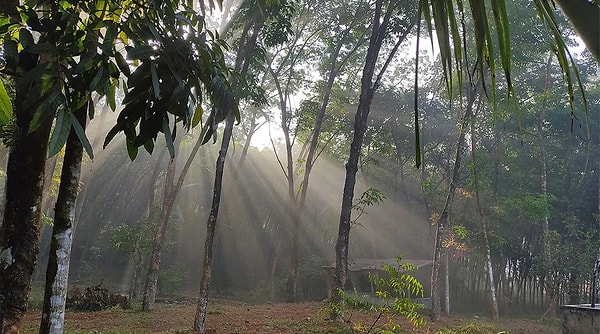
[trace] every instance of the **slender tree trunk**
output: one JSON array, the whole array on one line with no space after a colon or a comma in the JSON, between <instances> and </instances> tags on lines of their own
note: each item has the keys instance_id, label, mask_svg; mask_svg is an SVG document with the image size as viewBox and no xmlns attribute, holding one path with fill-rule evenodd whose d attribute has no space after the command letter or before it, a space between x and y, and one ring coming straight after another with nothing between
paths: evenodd
<instances>
[{"instance_id":1,"label":"slender tree trunk","mask_svg":"<svg viewBox=\"0 0 600 334\"><path fill-rule=\"evenodd\" d=\"M476 119L474 113L470 120L471 132L471 150L474 182L475 186L475 193L478 215L481 222L485 248L486 252L486 260L487 274L489 287L491 308L492 308L492 319L498 319L499 315L497 299L491 255L491 251L489 243L486 220L479 190L478 175L476 159L476 142L475 123Z\"/></svg>"},{"instance_id":2,"label":"slender tree trunk","mask_svg":"<svg viewBox=\"0 0 600 334\"><path fill-rule=\"evenodd\" d=\"M216 164L215 178L211 211L208 218L207 225L207 233L205 243L204 251L203 272L201 277L199 298L193 328L200 333L204 333L208 303L208 297L209 285L211 277L213 244L220 203L222 184L225 162L235 118L231 111L226 120L226 125L222 137L221 149L220 149Z\"/></svg>"},{"instance_id":3,"label":"slender tree trunk","mask_svg":"<svg viewBox=\"0 0 600 334\"><path fill-rule=\"evenodd\" d=\"M153 249L151 254L149 267L146 278L142 303L142 310L150 310L154 309L157 290L158 280L162 253L162 249L171 213L177 194L174 184L176 161L175 157L168 163L167 172L165 178L163 203L153 244ZM178 152L180 140L177 140L175 151Z\"/></svg>"},{"instance_id":4,"label":"slender tree trunk","mask_svg":"<svg viewBox=\"0 0 600 334\"><path fill-rule=\"evenodd\" d=\"M132 300L138 298L141 293L143 301L145 290L141 292L142 284L140 274L141 273L144 261L144 253L140 248L140 238L136 238L135 244L133 248L133 253L129 261L129 265L133 265L133 269L130 283L129 294L129 299ZM156 188L159 173L161 170L163 159L167 151L166 145L160 152L150 178L150 190L148 196L148 202L147 213L148 221L152 221L156 212L155 206ZM140 222L137 224L144 224L144 222ZM142 309L144 303L142 301Z\"/></svg>"},{"instance_id":5,"label":"slender tree trunk","mask_svg":"<svg viewBox=\"0 0 600 334\"><path fill-rule=\"evenodd\" d=\"M448 248L445 253L444 260L444 294L444 312L446 316L450 315L450 288L449 269L450 253Z\"/></svg>"},{"instance_id":6,"label":"slender tree trunk","mask_svg":"<svg viewBox=\"0 0 600 334\"><path fill-rule=\"evenodd\" d=\"M357 110L354 121L354 131L348 159L346 166L346 173L342 198L338 235L335 248L336 254L336 267L333 275L332 298L335 303L340 303L339 290L343 290L347 279L349 238L350 234L352 208L359 160L364 139L367 128L367 122L371 104L375 92L380 83L381 78L400 44L413 26L408 27L403 36L399 36L395 45L374 80L375 72L380 49L386 36L390 18L400 4L394 1L376 0L372 23L372 29L362 74L361 83L361 91ZM332 316L338 317L334 313Z\"/></svg>"},{"instance_id":7,"label":"slender tree trunk","mask_svg":"<svg viewBox=\"0 0 600 334\"><path fill-rule=\"evenodd\" d=\"M186 161L181 171L176 183L174 183L175 169L176 162L174 158L169 164L166 175L162 209L158 227L154 242L150 265L147 276L145 286L142 307L145 310L150 310L154 308L155 298L157 290L158 278L160 270L160 262L162 249L171 213L176 199L183 185L186 176L192 163L202 144L202 137L198 139ZM179 148L182 139L180 136L175 143L175 152L179 152Z\"/></svg>"},{"instance_id":8,"label":"slender tree trunk","mask_svg":"<svg viewBox=\"0 0 600 334\"><path fill-rule=\"evenodd\" d=\"M544 132L545 114L547 106L547 94L549 94L550 77L552 61L552 56L549 56L547 60L543 96L543 102L538 117L537 131L540 153L539 152L540 166L540 184L541 194L544 199L544 204L548 206L547 181L547 165L545 147L545 137ZM550 266L552 260L550 255L551 251L551 247L549 237L550 233L548 208L544 208L544 215L542 223L543 240L543 257L545 269L544 289L548 298L546 300L548 304L542 319L546 314L554 312L556 289Z\"/></svg>"},{"instance_id":9,"label":"slender tree trunk","mask_svg":"<svg viewBox=\"0 0 600 334\"><path fill-rule=\"evenodd\" d=\"M462 155L465 145L465 135L468 130L467 126L473 112L473 107L476 97L476 89L477 83L475 86L469 88L468 100L465 113L460 122L460 131L452 173L452 178L450 182L443 210L437 222L436 240L435 244L433 268L432 267L431 290L432 312L431 316L434 321L439 320L441 313L441 302L439 281L441 260L444 246L443 245L446 236L448 225L448 220L455 193L459 179L459 174L461 166Z\"/></svg>"},{"instance_id":10,"label":"slender tree trunk","mask_svg":"<svg viewBox=\"0 0 600 334\"><path fill-rule=\"evenodd\" d=\"M24 87L18 84L14 106L17 131L15 142L10 152L6 172L6 198L3 222L0 226L0 327L4 333L13 333L18 331L21 318L27 307L28 296L31 288L31 278L34 270L39 249L38 239L40 227L42 193L44 182L44 174L49 136L52 124L52 117L43 122L38 129L28 134L29 124L38 105L30 106L25 110L24 105L28 98L31 87Z\"/></svg>"},{"instance_id":11,"label":"slender tree trunk","mask_svg":"<svg viewBox=\"0 0 600 334\"><path fill-rule=\"evenodd\" d=\"M288 190L290 217L292 224L290 263L286 295L287 302L295 302L297 293L299 238L300 225L302 224L309 179L312 168L318 156L317 149L321 130L329 103L333 86L336 78L351 57L365 41L361 38L343 58L339 59L341 50L347 42L348 37L355 25L353 21L341 34L338 42L329 55L331 61L328 65L327 79L325 85L322 89L322 101L318 112L316 116L310 142L305 144L300 153L300 159L304 159L305 148L308 147L304 173L300 188L300 196L296 197L296 188L294 184L294 161L292 148L293 142L290 136L290 131L289 127L291 116L287 110L287 106L292 75L291 69L286 85L282 87L279 78L280 68L276 71L270 68L270 72L274 80L278 92L282 118L281 124L286 145L287 163L285 174L288 179ZM293 62L298 57L294 56L289 60Z\"/></svg>"},{"instance_id":12,"label":"slender tree trunk","mask_svg":"<svg viewBox=\"0 0 600 334\"><path fill-rule=\"evenodd\" d=\"M73 228L75 220L76 204L83 153L83 147L75 132L71 131L67 140L60 181L60 185L55 208L55 214L46 277L44 300L40 330L40 334L59 334L64 332L64 322L65 308L68 286L68 280L71 250L73 235ZM81 126L85 129L87 121L87 110L88 102L83 107L76 111L74 115Z\"/></svg>"},{"instance_id":13,"label":"slender tree trunk","mask_svg":"<svg viewBox=\"0 0 600 334\"><path fill-rule=\"evenodd\" d=\"M213 246L222 190L222 182L226 158L232 134L235 117L233 110L229 110L226 119L225 127L223 131L221 146L218 157L217 157L211 209L207 222L207 231L204 251L203 272L201 278L198 302L193 327L193 329L201 333L205 332L206 317L208 305L208 295L212 269ZM264 17L260 14L256 14L260 16L252 21L247 22L240 39L240 44L236 57L235 71L239 73L239 77L244 78L248 70L250 59L256 45L258 34L264 23ZM236 87L238 82L234 79L231 87ZM240 97L236 97L234 102L237 106Z\"/></svg>"},{"instance_id":14,"label":"slender tree trunk","mask_svg":"<svg viewBox=\"0 0 600 334\"><path fill-rule=\"evenodd\" d=\"M276 293L276 284L275 280L278 260L279 256L279 247L280 243L279 240L273 240L271 247L271 253L269 257L269 268L268 279L269 293L270 301L274 302Z\"/></svg>"}]
</instances>

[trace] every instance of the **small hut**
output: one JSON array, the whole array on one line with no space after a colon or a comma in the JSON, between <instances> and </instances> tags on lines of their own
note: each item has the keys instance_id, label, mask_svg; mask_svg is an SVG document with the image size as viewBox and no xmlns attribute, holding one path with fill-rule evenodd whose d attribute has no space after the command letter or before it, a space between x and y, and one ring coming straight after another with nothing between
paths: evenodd
<instances>
[{"instance_id":1,"label":"small hut","mask_svg":"<svg viewBox=\"0 0 600 334\"><path fill-rule=\"evenodd\" d=\"M373 284L368 279L369 274L383 273L383 265L397 266L398 262L396 258L380 259L375 259L361 258L350 260L348 264L348 285L358 292L368 293L372 295L375 293ZM415 271L410 273L422 283L426 294L424 297L428 297L431 274L431 270L432 260L418 259L401 259L400 263L407 263L418 267ZM322 267L327 273L327 297L331 299L331 292L333 285L333 275L337 264L333 263Z\"/></svg>"}]
</instances>

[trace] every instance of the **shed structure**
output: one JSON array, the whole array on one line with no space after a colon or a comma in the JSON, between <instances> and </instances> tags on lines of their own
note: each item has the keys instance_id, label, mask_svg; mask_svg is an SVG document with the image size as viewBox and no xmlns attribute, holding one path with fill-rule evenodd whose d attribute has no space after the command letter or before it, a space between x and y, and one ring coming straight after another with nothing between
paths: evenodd
<instances>
[{"instance_id":1,"label":"shed structure","mask_svg":"<svg viewBox=\"0 0 600 334\"><path fill-rule=\"evenodd\" d=\"M396 266L398 262L396 258L378 259L362 258L358 258L349 261L348 266L348 279L355 289L359 291L361 286L360 279L366 277L371 273L382 273L383 266L386 265ZM401 259L400 263L407 263L416 266L417 270L412 273L424 286L426 292L428 292L427 286L429 285L428 279L430 278L431 270L426 269L433 264L433 260L419 259ZM331 292L333 285L333 274L335 270L336 264L334 263L321 267L327 271L327 297L331 299ZM374 288L372 284L370 284L370 293L374 293Z\"/></svg>"}]
</instances>

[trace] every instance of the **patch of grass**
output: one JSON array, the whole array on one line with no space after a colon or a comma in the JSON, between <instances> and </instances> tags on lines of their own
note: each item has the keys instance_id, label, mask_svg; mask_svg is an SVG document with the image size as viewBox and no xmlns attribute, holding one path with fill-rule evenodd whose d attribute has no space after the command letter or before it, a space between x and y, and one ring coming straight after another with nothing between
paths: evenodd
<instances>
[{"instance_id":1,"label":"patch of grass","mask_svg":"<svg viewBox=\"0 0 600 334\"><path fill-rule=\"evenodd\" d=\"M437 334L498 334L503 332L498 332L495 326L485 323L470 323L454 327L440 330L435 333ZM504 332L504 333L508 334L508 332Z\"/></svg>"},{"instance_id":2,"label":"patch of grass","mask_svg":"<svg viewBox=\"0 0 600 334\"><path fill-rule=\"evenodd\" d=\"M28 310L42 310L43 306L44 292L44 286L32 285L31 292L30 290L28 301Z\"/></svg>"},{"instance_id":3,"label":"patch of grass","mask_svg":"<svg viewBox=\"0 0 600 334\"><path fill-rule=\"evenodd\" d=\"M93 330L67 330L66 329L65 334L142 334L147 333L144 331L132 329L124 328L122 329L115 329Z\"/></svg>"},{"instance_id":4,"label":"patch of grass","mask_svg":"<svg viewBox=\"0 0 600 334\"><path fill-rule=\"evenodd\" d=\"M541 324L557 328L560 328L562 325L561 319L559 318L554 318L550 317L550 318L547 317L539 321Z\"/></svg>"},{"instance_id":5,"label":"patch of grass","mask_svg":"<svg viewBox=\"0 0 600 334\"><path fill-rule=\"evenodd\" d=\"M309 334L350 334L354 333L352 329L345 324L334 324L333 327L329 326L325 327L320 324L310 320L295 321L291 320L270 319L266 323L267 326L277 330L286 330L295 329L294 333Z\"/></svg>"},{"instance_id":6,"label":"patch of grass","mask_svg":"<svg viewBox=\"0 0 600 334\"><path fill-rule=\"evenodd\" d=\"M217 305L215 306L216 305L211 306L209 303L209 306L207 310L207 314L212 314L216 315L224 313L223 312L222 308Z\"/></svg>"}]
</instances>

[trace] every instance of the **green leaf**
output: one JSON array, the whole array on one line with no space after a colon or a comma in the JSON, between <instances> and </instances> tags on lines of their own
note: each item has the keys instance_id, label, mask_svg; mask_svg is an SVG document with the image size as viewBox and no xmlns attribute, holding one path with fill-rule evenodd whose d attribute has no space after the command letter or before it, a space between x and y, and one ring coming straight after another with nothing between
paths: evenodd
<instances>
[{"instance_id":1,"label":"green leaf","mask_svg":"<svg viewBox=\"0 0 600 334\"><path fill-rule=\"evenodd\" d=\"M111 108L112 112L116 110L116 100L115 93L116 89L115 85L109 85L106 94L106 98L110 108Z\"/></svg>"},{"instance_id":2,"label":"green leaf","mask_svg":"<svg viewBox=\"0 0 600 334\"><path fill-rule=\"evenodd\" d=\"M120 71L128 77L130 74L131 73L130 70L129 66L125 59L121 53L117 52L115 55L116 62L118 67L119 67Z\"/></svg>"},{"instance_id":3,"label":"green leaf","mask_svg":"<svg viewBox=\"0 0 600 334\"><path fill-rule=\"evenodd\" d=\"M126 142L128 154L132 162L137 157L138 151L138 147L136 146L135 145L132 140L127 139Z\"/></svg>"},{"instance_id":4,"label":"green leaf","mask_svg":"<svg viewBox=\"0 0 600 334\"><path fill-rule=\"evenodd\" d=\"M159 100L160 94L160 85L158 75L157 73L155 64L151 61L150 66L152 81L153 89L154 93L154 97Z\"/></svg>"},{"instance_id":5,"label":"green leaf","mask_svg":"<svg viewBox=\"0 0 600 334\"><path fill-rule=\"evenodd\" d=\"M503 0L493 0L491 1L496 27L496 32L498 40L502 67L503 67L509 89L512 87L512 80L510 75L511 71L511 60L510 37L509 24L505 1Z\"/></svg>"},{"instance_id":6,"label":"green leaf","mask_svg":"<svg viewBox=\"0 0 600 334\"><path fill-rule=\"evenodd\" d=\"M12 102L8 94L2 81L0 81L0 125L5 125L9 123L12 117L13 111L12 106Z\"/></svg>"},{"instance_id":7,"label":"green leaf","mask_svg":"<svg viewBox=\"0 0 600 334\"><path fill-rule=\"evenodd\" d=\"M30 122L28 130L28 135L38 129L40 125L47 121L49 117L54 115L54 114L65 102L65 97L59 89L55 88L48 94L41 104L36 110L31 121Z\"/></svg>"},{"instance_id":8,"label":"green leaf","mask_svg":"<svg viewBox=\"0 0 600 334\"><path fill-rule=\"evenodd\" d=\"M151 139L148 140L144 142L144 147L148 153L152 154L154 147L154 141Z\"/></svg>"},{"instance_id":9,"label":"green leaf","mask_svg":"<svg viewBox=\"0 0 600 334\"><path fill-rule=\"evenodd\" d=\"M201 105L199 103L195 110L192 120L192 128L197 126L201 121L204 113L204 111Z\"/></svg>"},{"instance_id":10,"label":"green leaf","mask_svg":"<svg viewBox=\"0 0 600 334\"><path fill-rule=\"evenodd\" d=\"M54 129L50 138L48 149L48 153L49 157L52 157L58 153L62 149L66 142L70 133L71 126L71 122L73 118L71 112L59 112L56 119Z\"/></svg>"},{"instance_id":11,"label":"green leaf","mask_svg":"<svg viewBox=\"0 0 600 334\"><path fill-rule=\"evenodd\" d=\"M106 27L105 32L105 34L103 38L103 42L101 48L104 54L108 55L112 54L112 50L113 48L114 42L116 39L118 32L117 26L114 24L110 24Z\"/></svg>"},{"instance_id":12,"label":"green leaf","mask_svg":"<svg viewBox=\"0 0 600 334\"><path fill-rule=\"evenodd\" d=\"M19 31L19 38L20 42L24 49L30 46L35 45L35 42L33 36L30 31L26 28L21 28Z\"/></svg>"},{"instance_id":13,"label":"green leaf","mask_svg":"<svg viewBox=\"0 0 600 334\"><path fill-rule=\"evenodd\" d=\"M98 87L103 75L104 69L104 68L102 65L97 71L95 75L91 81L90 84L89 88L91 91L95 91Z\"/></svg>"},{"instance_id":14,"label":"green leaf","mask_svg":"<svg viewBox=\"0 0 600 334\"><path fill-rule=\"evenodd\" d=\"M106 148L107 146L112 140L122 129L122 124L118 122L108 133L103 144L103 148Z\"/></svg>"},{"instance_id":15,"label":"green leaf","mask_svg":"<svg viewBox=\"0 0 600 334\"><path fill-rule=\"evenodd\" d=\"M127 53L127 57L130 59L147 59L156 54L156 50L151 46L147 45L142 45L129 49Z\"/></svg>"},{"instance_id":16,"label":"green leaf","mask_svg":"<svg viewBox=\"0 0 600 334\"><path fill-rule=\"evenodd\" d=\"M68 113L70 114L72 119L71 122L73 126L75 132L84 149L90 158L92 159L94 158L93 151L92 147L85 133L85 131L82 126L72 113Z\"/></svg>"},{"instance_id":17,"label":"green leaf","mask_svg":"<svg viewBox=\"0 0 600 334\"><path fill-rule=\"evenodd\" d=\"M170 155L171 159L175 157L175 152L173 138L170 131L168 118L166 115L163 119L163 130L168 150L169 150Z\"/></svg>"}]
</instances>

